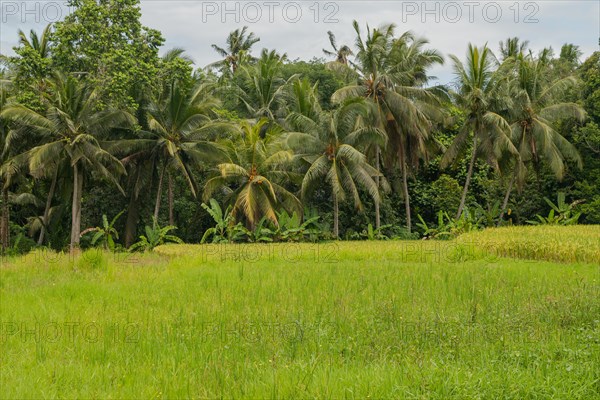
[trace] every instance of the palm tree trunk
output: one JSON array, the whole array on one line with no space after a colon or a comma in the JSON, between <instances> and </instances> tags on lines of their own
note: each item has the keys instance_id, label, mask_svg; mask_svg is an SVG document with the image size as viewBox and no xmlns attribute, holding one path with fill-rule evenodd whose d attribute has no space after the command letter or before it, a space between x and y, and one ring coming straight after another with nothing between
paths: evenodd
<instances>
[{"instance_id":1,"label":"palm tree trunk","mask_svg":"<svg viewBox=\"0 0 600 400\"><path fill-rule=\"evenodd\" d=\"M380 228L380 205L379 201L375 201L375 228L378 229ZM380 147L376 146L375 158L376 157L375 167L378 173L380 172ZM378 190L379 190L380 184L380 178L378 175L375 179L375 182Z\"/></svg>"},{"instance_id":2,"label":"palm tree trunk","mask_svg":"<svg viewBox=\"0 0 600 400\"><path fill-rule=\"evenodd\" d=\"M80 241L81 219L81 204L83 184L83 171L81 171L77 163L73 166L74 177L72 207L72 218L71 235L70 252L72 253L76 252L79 247Z\"/></svg>"},{"instance_id":3,"label":"palm tree trunk","mask_svg":"<svg viewBox=\"0 0 600 400\"><path fill-rule=\"evenodd\" d=\"M137 198L135 194L135 190L132 189L129 202L128 209L126 224L125 229L125 233L124 237L125 247L128 248L133 244L136 238L136 229L139 217L139 208Z\"/></svg>"},{"instance_id":4,"label":"palm tree trunk","mask_svg":"<svg viewBox=\"0 0 600 400\"><path fill-rule=\"evenodd\" d=\"M334 238L339 238L339 208L338 199L335 193L333 193L334 207L334 223L333 230Z\"/></svg>"},{"instance_id":5,"label":"palm tree trunk","mask_svg":"<svg viewBox=\"0 0 600 400\"><path fill-rule=\"evenodd\" d=\"M10 245L10 232L9 223L10 219L9 214L8 193L8 189L4 188L3 182L0 182L2 185L2 210L0 220L0 240L2 243L2 250L3 254Z\"/></svg>"},{"instance_id":6,"label":"palm tree trunk","mask_svg":"<svg viewBox=\"0 0 600 400\"><path fill-rule=\"evenodd\" d=\"M464 209L469 186L472 176L475 162L476 158L477 146L477 138L474 133L473 148L471 158L469 165L466 179L459 207L456 218L460 218Z\"/></svg>"},{"instance_id":7,"label":"palm tree trunk","mask_svg":"<svg viewBox=\"0 0 600 400\"><path fill-rule=\"evenodd\" d=\"M174 225L174 217L173 208L174 202L173 183L172 176L169 172L168 175L168 191L169 221L169 225Z\"/></svg>"},{"instance_id":8,"label":"palm tree trunk","mask_svg":"<svg viewBox=\"0 0 600 400\"><path fill-rule=\"evenodd\" d=\"M498 226L500 226L504 216L512 190L514 183L516 179L516 172L515 172L508 185L506 193L503 202L497 225Z\"/></svg>"},{"instance_id":9,"label":"palm tree trunk","mask_svg":"<svg viewBox=\"0 0 600 400\"><path fill-rule=\"evenodd\" d=\"M58 166L57 166L49 191L42 219L42 225L37 244L40 246L43 244L47 227L52 200L54 196L57 181L58 177Z\"/></svg>"},{"instance_id":10,"label":"palm tree trunk","mask_svg":"<svg viewBox=\"0 0 600 400\"><path fill-rule=\"evenodd\" d=\"M403 189L404 200L405 204L406 220L406 224L408 232L410 233L412 229L411 212L410 204L410 200L408 188L408 175L407 166L405 162L403 161L402 169Z\"/></svg>"},{"instance_id":11,"label":"palm tree trunk","mask_svg":"<svg viewBox=\"0 0 600 400\"><path fill-rule=\"evenodd\" d=\"M162 170L160 175L158 184L156 200L154 212L154 218L157 222L160 208L161 200L161 194L162 190L163 178L166 167L165 165Z\"/></svg>"}]
</instances>

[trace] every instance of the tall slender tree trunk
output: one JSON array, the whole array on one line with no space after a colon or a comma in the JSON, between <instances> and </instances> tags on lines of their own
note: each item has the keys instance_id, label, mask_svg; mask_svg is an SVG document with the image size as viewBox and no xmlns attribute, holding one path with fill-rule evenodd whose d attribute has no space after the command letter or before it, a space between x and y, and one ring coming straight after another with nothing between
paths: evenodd
<instances>
[{"instance_id":1,"label":"tall slender tree trunk","mask_svg":"<svg viewBox=\"0 0 600 400\"><path fill-rule=\"evenodd\" d=\"M466 179L458 211L456 217L457 219L461 217L463 210L465 206L467 194L472 176L475 162L476 158L477 148L477 138L474 132L473 147L471 158L469 165Z\"/></svg>"},{"instance_id":2,"label":"tall slender tree trunk","mask_svg":"<svg viewBox=\"0 0 600 400\"><path fill-rule=\"evenodd\" d=\"M0 182L2 185L2 207L0 219L0 239L2 243L2 250L3 254L10 245L10 229L9 224L10 218L9 213L8 194L8 190L4 186L4 182Z\"/></svg>"},{"instance_id":3,"label":"tall slender tree trunk","mask_svg":"<svg viewBox=\"0 0 600 400\"><path fill-rule=\"evenodd\" d=\"M403 188L403 192L405 205L406 219L406 224L409 234L412 230L412 224L411 215L410 198L408 188L408 175L407 166L405 161L403 161L402 170Z\"/></svg>"},{"instance_id":4,"label":"tall slender tree trunk","mask_svg":"<svg viewBox=\"0 0 600 400\"><path fill-rule=\"evenodd\" d=\"M402 187L405 207L406 221L406 226L409 233L412 231L412 223L410 201L410 197L408 189L408 169L406 161L407 155L406 157L405 147L404 143L401 143L401 146L398 151L398 155L400 160L401 165L402 181Z\"/></svg>"},{"instance_id":5,"label":"tall slender tree trunk","mask_svg":"<svg viewBox=\"0 0 600 400\"><path fill-rule=\"evenodd\" d=\"M512 189L514 185L514 183L516 179L516 171L509 182L505 196L502 204L501 211L497 225L498 226L500 226L505 214Z\"/></svg>"},{"instance_id":6,"label":"tall slender tree trunk","mask_svg":"<svg viewBox=\"0 0 600 400\"><path fill-rule=\"evenodd\" d=\"M174 212L173 208L174 204L173 181L172 176L169 172L168 175L168 195L169 217L169 225L174 225Z\"/></svg>"},{"instance_id":7,"label":"tall slender tree trunk","mask_svg":"<svg viewBox=\"0 0 600 400\"><path fill-rule=\"evenodd\" d=\"M160 209L161 199L162 189L163 179L166 167L165 165L162 170L160 175L158 184L156 200L154 212L154 217L155 221L158 221L158 217Z\"/></svg>"},{"instance_id":8,"label":"tall slender tree trunk","mask_svg":"<svg viewBox=\"0 0 600 400\"><path fill-rule=\"evenodd\" d=\"M379 201L375 201L375 228L378 229L380 228L380 203ZM376 160L375 167L378 173L380 173L380 147L376 145L376 150L375 154ZM378 175L375 180L376 185L379 192L380 184L380 178Z\"/></svg>"},{"instance_id":9,"label":"tall slender tree trunk","mask_svg":"<svg viewBox=\"0 0 600 400\"><path fill-rule=\"evenodd\" d=\"M55 191L57 181L58 177L58 167L57 165L49 191L45 206L44 213L42 219L42 225L38 239L37 245L40 246L43 244L48 223L50 210Z\"/></svg>"},{"instance_id":10,"label":"tall slender tree trunk","mask_svg":"<svg viewBox=\"0 0 600 400\"><path fill-rule=\"evenodd\" d=\"M136 236L136 229L139 217L139 209L138 200L135 193L135 189L133 189L131 193L128 206L128 210L124 237L125 247L128 248L135 242Z\"/></svg>"},{"instance_id":11,"label":"tall slender tree trunk","mask_svg":"<svg viewBox=\"0 0 600 400\"><path fill-rule=\"evenodd\" d=\"M339 238L339 207L337 195L333 192L334 212L334 221L333 232L335 239Z\"/></svg>"},{"instance_id":12,"label":"tall slender tree trunk","mask_svg":"<svg viewBox=\"0 0 600 400\"><path fill-rule=\"evenodd\" d=\"M81 219L81 206L83 183L83 172L80 168L77 163L73 167L74 176L73 189L72 208L71 235L70 252L73 253L77 251L79 247L80 241Z\"/></svg>"}]
</instances>

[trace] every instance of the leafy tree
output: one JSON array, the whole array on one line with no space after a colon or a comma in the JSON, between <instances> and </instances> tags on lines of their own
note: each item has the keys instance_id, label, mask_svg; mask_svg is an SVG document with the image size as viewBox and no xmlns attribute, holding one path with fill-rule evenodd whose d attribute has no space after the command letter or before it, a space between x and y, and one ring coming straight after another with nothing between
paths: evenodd
<instances>
[{"instance_id":1,"label":"leafy tree","mask_svg":"<svg viewBox=\"0 0 600 400\"><path fill-rule=\"evenodd\" d=\"M589 117L588 123L584 126L575 130L573 134L572 143L576 145L581 155L585 168L576 175L572 194L575 198L586 199L585 203L580 206L583 213L582 220L588 223L600 224L600 194L598 190L600 186L600 52L596 51L580 67L578 73L582 83L578 86L583 106Z\"/></svg>"},{"instance_id":2,"label":"leafy tree","mask_svg":"<svg viewBox=\"0 0 600 400\"><path fill-rule=\"evenodd\" d=\"M2 112L2 117L18 121L23 125L22 129L14 131L15 135L11 140L17 141L30 134L39 137L40 144L20 156L19 161L27 163L30 173L35 177L45 176L47 170L54 170L63 160L67 160L71 166L73 176L71 234L70 250L74 252L80 243L81 203L85 173L93 171L111 182L122 191L115 177L124 172L123 165L100 145L100 141L112 128L130 125L134 122L131 115L121 110L107 109L102 111L98 110L99 93L77 79L63 74L57 74L51 82L47 113L43 115L22 105L13 104Z\"/></svg>"},{"instance_id":3,"label":"leafy tree","mask_svg":"<svg viewBox=\"0 0 600 400\"><path fill-rule=\"evenodd\" d=\"M159 60L158 49L164 41L160 32L143 26L141 20L140 0L69 0L67 5L74 10L61 21L56 23L51 36L53 68L82 77L98 91L100 104L137 108L138 104L132 93L136 86L152 86L156 81Z\"/></svg>"},{"instance_id":4,"label":"leafy tree","mask_svg":"<svg viewBox=\"0 0 600 400\"><path fill-rule=\"evenodd\" d=\"M334 71L330 69L328 64L323 63L322 59L314 59L307 62L299 60L284 63L282 67L282 75L286 82L292 82L297 77L301 77L308 80L313 85L318 84L318 88L319 102L324 110L328 110L336 107L331 102L332 95L346 84L344 80Z\"/></svg>"}]
</instances>

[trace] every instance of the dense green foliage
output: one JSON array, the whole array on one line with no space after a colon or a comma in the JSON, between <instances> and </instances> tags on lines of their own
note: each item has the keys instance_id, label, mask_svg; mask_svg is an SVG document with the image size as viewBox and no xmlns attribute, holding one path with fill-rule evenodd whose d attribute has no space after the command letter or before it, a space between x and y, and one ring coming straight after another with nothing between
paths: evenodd
<instances>
[{"instance_id":1,"label":"dense green foliage","mask_svg":"<svg viewBox=\"0 0 600 400\"><path fill-rule=\"evenodd\" d=\"M139 0L72 0L73 12L40 34L20 32L14 57L0 57L0 128L2 149L0 241L5 252L19 241L24 251L35 245L60 249L104 243L92 235L81 237L81 230L102 226L103 217L125 209L125 216L114 222L112 240L127 248L137 241L145 226L178 226L177 235L187 242L199 242L214 221L201 204L214 198L223 210L231 209L231 224L250 231L242 236L251 241L257 227L277 231L281 222L277 215L317 215L321 238L413 237L413 219L419 234L432 237L454 225L454 232L506 224L525 224L530 221L548 222L546 200L562 192L580 223L600 223L600 52L580 64L578 46L564 45L557 57L550 48L534 54L516 37L501 43L498 59L491 48L468 45L467 58L450 56L457 80L455 88L431 86L430 67L445 62L440 52L412 32L399 33L394 25L363 30L355 22L356 45L337 45L334 33L329 33L332 49L324 52L331 59L292 60L272 49L252 56L259 39L245 27L230 33L225 46L213 45L223 60L198 70L180 47L158 54L164 40L159 32L141 25Z\"/></svg>"}]
</instances>

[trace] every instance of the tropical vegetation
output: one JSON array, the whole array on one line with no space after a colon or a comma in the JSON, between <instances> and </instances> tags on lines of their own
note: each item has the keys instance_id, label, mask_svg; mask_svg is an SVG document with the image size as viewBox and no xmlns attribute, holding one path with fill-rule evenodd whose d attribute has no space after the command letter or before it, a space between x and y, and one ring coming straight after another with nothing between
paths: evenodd
<instances>
[{"instance_id":1,"label":"tropical vegetation","mask_svg":"<svg viewBox=\"0 0 600 400\"><path fill-rule=\"evenodd\" d=\"M163 34L141 24L138 0L119 2L125 13L112 13L111 2L78 1L70 15L40 32L19 33L13 56L0 56L0 115L1 151L0 239L4 251L15 246L17 238L20 251L43 247L74 252L89 246L128 248L143 239L152 244L134 248L153 248L160 226L177 227L177 237L186 242L229 241L281 240L285 216L296 218L293 229L303 230L293 240L331 239L446 238L491 226L557 223L559 211L547 216L547 199L558 196L572 208L560 221L584 224L600 223L600 77L599 52L582 62L579 47L567 43L557 55L550 47L535 53L526 41L514 37L501 42L496 56L491 45L467 44L466 55L448 55L412 32L402 32L393 24L374 28L354 22L355 44L338 44L334 32L327 33L331 48L323 50L327 59L291 60L276 49L255 49L261 38L244 26L232 32L222 45L213 45L221 60L204 67L197 67L181 47L162 51ZM441 85L431 74L432 68L447 62L453 67L455 82ZM124 219L106 220L118 210L124 210ZM81 227L96 227L93 235L82 235Z\"/></svg>"}]
</instances>

